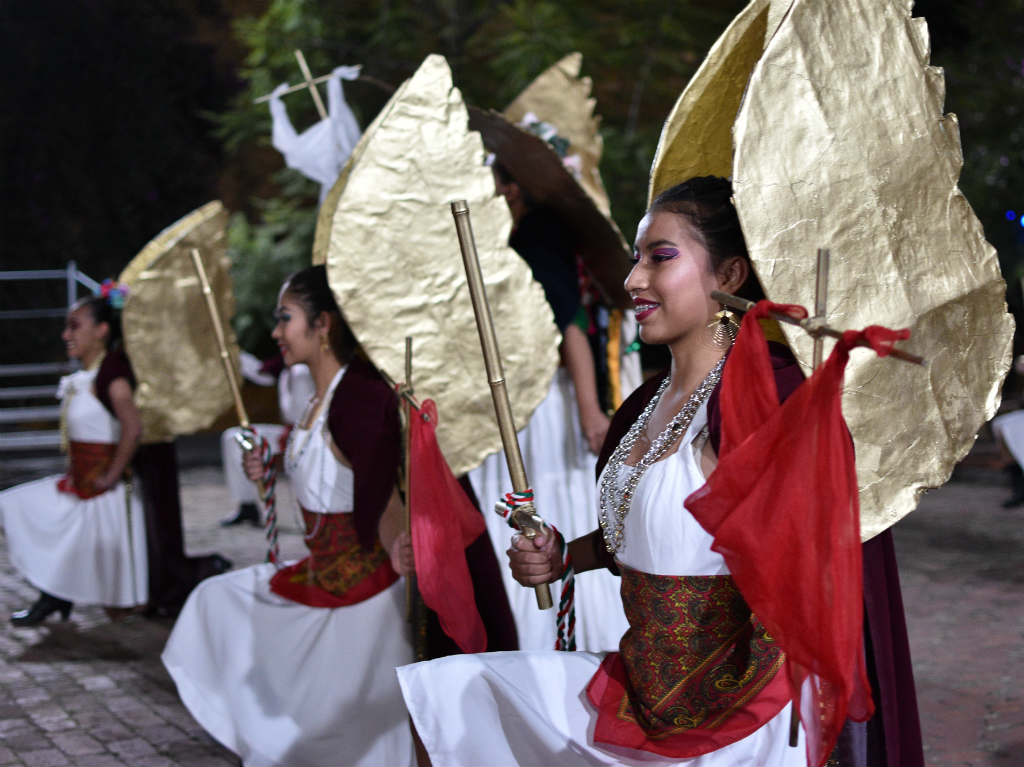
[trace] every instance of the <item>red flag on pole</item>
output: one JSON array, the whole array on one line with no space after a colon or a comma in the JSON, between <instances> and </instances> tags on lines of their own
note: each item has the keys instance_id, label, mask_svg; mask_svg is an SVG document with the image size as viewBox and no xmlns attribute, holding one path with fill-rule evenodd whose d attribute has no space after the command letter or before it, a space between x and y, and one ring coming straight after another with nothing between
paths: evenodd
<instances>
[{"instance_id":1,"label":"red flag on pole","mask_svg":"<svg viewBox=\"0 0 1024 767\"><path fill-rule=\"evenodd\" d=\"M758 320L774 311L806 317L806 309L762 301L744 317L742 328L724 369L721 389L722 439L718 464L705 485L686 500L686 506L715 539L713 549L722 554L744 599L787 654L786 674L805 729L809 762L819 766L827 760L847 717L864 722L874 713L864 658L862 570L858 494L852 441L841 413L841 386L851 347L866 344L885 357L895 341L909 336L908 330L895 331L875 326L845 333L825 363L780 406L763 333Z\"/></svg>"},{"instance_id":2,"label":"red flag on pole","mask_svg":"<svg viewBox=\"0 0 1024 767\"><path fill-rule=\"evenodd\" d=\"M425 604L437 613L442 630L467 654L486 650L486 631L475 602L473 586L465 556L465 548L485 531L484 520L456 480L442 454L436 440L437 410L435 403L429 399L422 402L419 410L409 405L410 475L408 479L411 531L418 588Z\"/></svg>"}]
</instances>

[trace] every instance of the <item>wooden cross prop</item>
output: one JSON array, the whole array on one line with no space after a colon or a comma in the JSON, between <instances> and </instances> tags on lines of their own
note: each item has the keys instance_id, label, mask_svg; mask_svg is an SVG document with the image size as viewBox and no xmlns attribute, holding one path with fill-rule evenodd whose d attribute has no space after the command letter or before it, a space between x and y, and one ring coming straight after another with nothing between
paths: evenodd
<instances>
[{"instance_id":1,"label":"wooden cross prop","mask_svg":"<svg viewBox=\"0 0 1024 767\"><path fill-rule=\"evenodd\" d=\"M772 312L772 316L778 321L800 327L814 338L813 364L815 369L822 363L824 337L838 339L842 337L843 332L826 325L827 287L829 260L829 250L819 248L818 253L815 303L815 315L802 319L797 319L781 312ZM715 290L710 292L710 297L721 304L743 312L748 311L754 307L755 302L720 291ZM887 356L918 365L926 365L925 361L922 357L893 347Z\"/></svg>"},{"instance_id":2,"label":"wooden cross prop","mask_svg":"<svg viewBox=\"0 0 1024 767\"><path fill-rule=\"evenodd\" d=\"M302 83L288 87L281 95L285 95L307 89L309 90L321 119L327 119L328 115L317 87L318 84L327 81L334 75L330 74L313 78L302 51L297 49L294 53L304 79ZM254 100L254 103L263 103L272 99L272 94L268 94Z\"/></svg>"}]
</instances>

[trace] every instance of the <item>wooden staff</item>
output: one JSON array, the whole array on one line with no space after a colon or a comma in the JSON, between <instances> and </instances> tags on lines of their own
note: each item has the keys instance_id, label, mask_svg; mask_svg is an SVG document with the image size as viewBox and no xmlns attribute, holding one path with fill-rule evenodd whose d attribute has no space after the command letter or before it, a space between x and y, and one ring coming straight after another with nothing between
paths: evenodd
<instances>
[{"instance_id":1,"label":"wooden staff","mask_svg":"<svg viewBox=\"0 0 1024 767\"><path fill-rule=\"evenodd\" d=\"M219 350L219 354L232 394L240 426L244 429L250 429L250 422L241 395L236 371L227 348L227 343L220 315L214 299L211 287L198 249L191 248L191 258L201 286ZM261 500L264 496L264 487L262 479L256 482Z\"/></svg>"},{"instance_id":2,"label":"wooden staff","mask_svg":"<svg viewBox=\"0 0 1024 767\"><path fill-rule=\"evenodd\" d=\"M411 506L410 487L411 451L411 423L413 416L412 403L408 401L402 409L405 414L405 426L403 438L405 499L404 508L404 530L411 536ZM405 339L405 381L401 389L412 395L412 338L408 336ZM416 587L415 580L415 571L406 577L405 588L407 619L412 620Z\"/></svg>"},{"instance_id":3,"label":"wooden staff","mask_svg":"<svg viewBox=\"0 0 1024 767\"><path fill-rule=\"evenodd\" d=\"M461 200L450 203L454 218L480 339L489 383L503 445L514 491L519 494L528 491L530 487L516 435L516 430L501 362L500 354L474 241L467 202ZM549 528L537 514L532 504L526 504L513 511L509 518L527 538L532 539L541 534L549 534ZM539 609L550 609L553 604L547 584L534 586Z\"/></svg>"}]
</instances>

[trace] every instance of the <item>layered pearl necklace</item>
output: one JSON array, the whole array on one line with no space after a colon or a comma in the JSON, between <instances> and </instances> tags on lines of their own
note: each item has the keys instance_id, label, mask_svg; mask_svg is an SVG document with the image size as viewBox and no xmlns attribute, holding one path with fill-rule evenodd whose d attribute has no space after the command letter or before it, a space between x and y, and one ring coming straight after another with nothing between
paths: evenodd
<instances>
[{"instance_id":1,"label":"layered pearl necklace","mask_svg":"<svg viewBox=\"0 0 1024 767\"><path fill-rule=\"evenodd\" d=\"M636 443L645 432L653 412L670 381L670 377L666 377L656 393L609 458L599 489L599 519L606 548L611 553L616 553L623 543L625 518L629 511L634 493L643 475L689 427L699 408L718 384L725 361L724 356L712 369L690 396L679 411L653 441L624 483L618 482L621 469Z\"/></svg>"}]
</instances>

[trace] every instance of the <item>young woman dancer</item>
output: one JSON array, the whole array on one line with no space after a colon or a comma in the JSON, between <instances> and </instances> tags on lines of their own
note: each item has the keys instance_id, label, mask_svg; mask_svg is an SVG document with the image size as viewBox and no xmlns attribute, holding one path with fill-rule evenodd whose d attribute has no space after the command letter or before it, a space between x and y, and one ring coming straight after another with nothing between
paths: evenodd
<instances>
[{"instance_id":1,"label":"young woman dancer","mask_svg":"<svg viewBox=\"0 0 1024 767\"><path fill-rule=\"evenodd\" d=\"M789 747L790 707L781 651L747 608L711 538L682 505L715 468L720 422L715 395L728 346L712 333L719 306L708 298L714 289L760 299L727 180L698 177L661 194L638 226L633 268L627 280L644 342L667 344L672 356L671 371L640 388L615 415L602 458L597 515L602 528L567 544L577 572L607 567L622 573L622 601L630 624L617 655L585 652L496 653L443 659L399 668L403 694L426 752L435 764L581 764L806 765L803 737L796 748ZM525 586L557 581L563 565L559 542L551 536L532 540L516 538L509 552L513 574ZM792 356L773 344L773 359L780 396L790 393L803 378Z\"/></svg>"},{"instance_id":2,"label":"young woman dancer","mask_svg":"<svg viewBox=\"0 0 1024 767\"><path fill-rule=\"evenodd\" d=\"M394 669L414 656L404 619L404 589L397 574L411 569L411 547L401 530L401 506L396 483L401 450L397 397L370 364L355 354L356 344L339 311L321 265L293 274L280 290L274 335L287 365L306 363L315 384L315 394L290 436L283 460L300 506L309 557L277 571L272 564L258 565L203 581L188 598L162 656L186 706L201 725L248 764L400 765L412 762L411 736ZM257 456L246 458L246 473L254 480L263 472Z\"/></svg>"},{"instance_id":3,"label":"young woman dancer","mask_svg":"<svg viewBox=\"0 0 1024 767\"><path fill-rule=\"evenodd\" d=\"M48 477L0 492L0 510L12 563L42 593L33 605L10 616L15 626L35 626L57 611L67 620L74 602L126 609L147 602L147 567L145 519L139 494L123 480L141 435L141 419L131 396L135 381L121 347L120 288L113 288L108 294L82 299L70 308L62 335L69 357L81 361L82 369L63 378L57 395L62 399L62 425L68 441L69 472L62 477Z\"/></svg>"}]
</instances>

